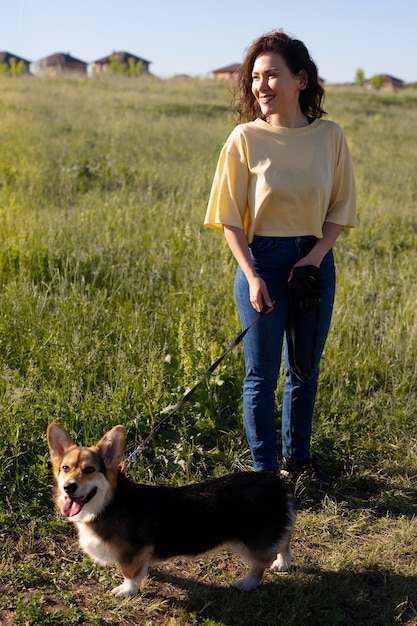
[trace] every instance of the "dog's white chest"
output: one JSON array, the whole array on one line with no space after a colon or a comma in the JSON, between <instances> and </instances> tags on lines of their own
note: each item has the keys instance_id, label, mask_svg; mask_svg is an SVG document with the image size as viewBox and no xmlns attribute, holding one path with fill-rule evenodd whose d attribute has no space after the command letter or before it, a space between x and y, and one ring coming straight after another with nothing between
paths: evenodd
<instances>
[{"instance_id":1,"label":"dog's white chest","mask_svg":"<svg viewBox=\"0 0 417 626\"><path fill-rule=\"evenodd\" d=\"M117 561L115 553L108 544L104 543L102 539L86 524L79 523L77 527L79 535L79 544L81 549L86 553L97 563L101 565L104 565L108 563Z\"/></svg>"}]
</instances>

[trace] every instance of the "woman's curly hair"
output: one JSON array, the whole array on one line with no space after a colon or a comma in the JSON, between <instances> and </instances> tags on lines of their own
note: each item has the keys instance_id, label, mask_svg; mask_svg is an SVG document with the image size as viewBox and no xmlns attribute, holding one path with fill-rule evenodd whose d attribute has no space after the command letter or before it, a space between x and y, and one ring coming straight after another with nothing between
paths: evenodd
<instances>
[{"instance_id":1,"label":"woman's curly hair","mask_svg":"<svg viewBox=\"0 0 417 626\"><path fill-rule=\"evenodd\" d=\"M282 56L287 66L293 75L298 75L301 70L305 70L308 76L308 80L306 88L300 92L299 102L303 114L310 118L319 118L326 114L322 106L325 94L324 89L319 82L317 66L311 58L306 46L301 41L290 37L280 29L263 35L254 41L247 51L246 56L237 73L237 78L234 96L234 108L238 117L237 122L252 121L262 116L259 105L252 92L252 74L254 63L257 57L266 52L273 52Z\"/></svg>"}]
</instances>

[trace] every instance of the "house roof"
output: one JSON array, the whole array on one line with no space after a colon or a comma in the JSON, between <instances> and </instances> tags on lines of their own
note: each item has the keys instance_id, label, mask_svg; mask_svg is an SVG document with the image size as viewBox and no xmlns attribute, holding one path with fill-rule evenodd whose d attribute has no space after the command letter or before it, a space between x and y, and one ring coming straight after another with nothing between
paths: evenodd
<instances>
[{"instance_id":1,"label":"house roof","mask_svg":"<svg viewBox=\"0 0 417 626\"><path fill-rule=\"evenodd\" d=\"M25 63L29 64L31 62L17 55L15 55L6 51L2 51L1 53L0 51L0 62L3 63L9 63L11 58L15 58L17 62L22 61Z\"/></svg>"},{"instance_id":2,"label":"house roof","mask_svg":"<svg viewBox=\"0 0 417 626\"><path fill-rule=\"evenodd\" d=\"M232 64L212 71L213 74L233 74L239 70L241 64L237 63Z\"/></svg>"},{"instance_id":3,"label":"house roof","mask_svg":"<svg viewBox=\"0 0 417 626\"><path fill-rule=\"evenodd\" d=\"M374 78L378 77L382 79L384 84L390 84L395 87L395 86L399 87L404 85L404 81L403 80L388 74L383 73L381 74L377 74L370 78L367 78L364 82L364 84L370 84L373 80Z\"/></svg>"},{"instance_id":4,"label":"house roof","mask_svg":"<svg viewBox=\"0 0 417 626\"><path fill-rule=\"evenodd\" d=\"M114 52L107 56L94 61L94 63L99 64L105 64L110 62L112 56L117 56L120 62L124 63L128 63L129 58L133 58L136 62L140 61L149 64L152 62L125 51L120 51L118 52Z\"/></svg>"},{"instance_id":5,"label":"house roof","mask_svg":"<svg viewBox=\"0 0 417 626\"><path fill-rule=\"evenodd\" d=\"M396 77L392 76L388 74L384 74L385 80L392 82L401 83L405 82L403 80Z\"/></svg>"},{"instance_id":6,"label":"house roof","mask_svg":"<svg viewBox=\"0 0 417 626\"><path fill-rule=\"evenodd\" d=\"M40 61L48 66L62 65L75 64L87 65L87 63L83 61L73 57L68 53L59 52L49 56L43 58Z\"/></svg>"}]
</instances>

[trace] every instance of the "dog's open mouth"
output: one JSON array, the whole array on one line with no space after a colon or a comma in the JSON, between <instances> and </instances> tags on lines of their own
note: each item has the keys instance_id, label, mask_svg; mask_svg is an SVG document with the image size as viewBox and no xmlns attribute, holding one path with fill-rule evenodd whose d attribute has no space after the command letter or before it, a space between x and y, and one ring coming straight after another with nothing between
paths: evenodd
<instances>
[{"instance_id":1,"label":"dog's open mouth","mask_svg":"<svg viewBox=\"0 0 417 626\"><path fill-rule=\"evenodd\" d=\"M67 496L61 508L61 513L66 517L72 517L78 514L82 510L83 506L89 502L95 495L97 491L97 487L94 487L85 498L77 497L73 497Z\"/></svg>"}]
</instances>

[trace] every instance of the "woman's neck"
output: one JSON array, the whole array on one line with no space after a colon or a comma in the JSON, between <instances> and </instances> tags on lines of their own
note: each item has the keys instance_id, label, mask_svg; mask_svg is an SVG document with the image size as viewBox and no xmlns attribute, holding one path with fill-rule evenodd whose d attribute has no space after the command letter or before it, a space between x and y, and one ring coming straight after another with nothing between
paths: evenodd
<instances>
[{"instance_id":1,"label":"woman's neck","mask_svg":"<svg viewBox=\"0 0 417 626\"><path fill-rule=\"evenodd\" d=\"M292 114L275 114L265 117L266 121L272 126L290 128L301 128L309 125L309 121L307 117L301 112L301 108Z\"/></svg>"}]
</instances>

